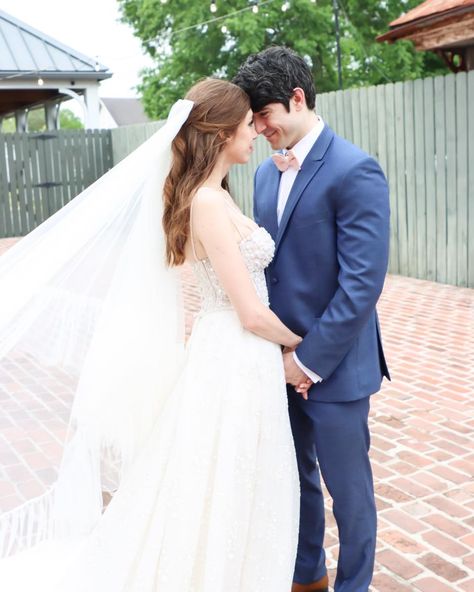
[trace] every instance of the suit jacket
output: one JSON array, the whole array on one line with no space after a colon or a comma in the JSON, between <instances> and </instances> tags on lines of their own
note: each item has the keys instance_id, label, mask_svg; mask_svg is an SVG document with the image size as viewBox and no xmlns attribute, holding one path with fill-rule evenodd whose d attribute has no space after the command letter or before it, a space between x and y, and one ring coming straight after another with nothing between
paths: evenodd
<instances>
[{"instance_id":1,"label":"suit jacket","mask_svg":"<svg viewBox=\"0 0 474 592\"><path fill-rule=\"evenodd\" d=\"M292 188L279 226L277 222L277 202L280 173L270 158L264 161L257 170L254 182L254 213L256 222L268 229L275 242L275 255L266 272L271 308L285 324L304 339L295 352L301 362L322 377L323 381L310 388L309 399L334 402L360 399L379 390L383 375L390 379L384 355L375 305L382 290L388 264L389 246L389 197L386 179L378 163L357 147L338 136L326 125L305 159Z\"/></svg>"}]
</instances>

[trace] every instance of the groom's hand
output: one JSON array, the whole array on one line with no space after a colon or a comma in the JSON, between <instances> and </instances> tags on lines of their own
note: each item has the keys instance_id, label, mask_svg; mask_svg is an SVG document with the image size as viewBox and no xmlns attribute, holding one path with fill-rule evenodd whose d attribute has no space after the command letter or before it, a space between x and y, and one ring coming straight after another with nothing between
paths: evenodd
<instances>
[{"instance_id":1,"label":"groom's hand","mask_svg":"<svg viewBox=\"0 0 474 592\"><path fill-rule=\"evenodd\" d=\"M283 352L283 359L286 382L294 386L295 389L306 401L308 398L307 392L313 383L303 371L299 367L294 360L292 352Z\"/></svg>"}]
</instances>

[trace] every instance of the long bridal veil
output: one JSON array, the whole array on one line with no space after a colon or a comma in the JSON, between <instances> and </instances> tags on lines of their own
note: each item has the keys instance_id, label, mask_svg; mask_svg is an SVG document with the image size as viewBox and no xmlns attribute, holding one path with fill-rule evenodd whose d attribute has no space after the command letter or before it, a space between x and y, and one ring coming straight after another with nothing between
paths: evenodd
<instances>
[{"instance_id":1,"label":"long bridal veil","mask_svg":"<svg viewBox=\"0 0 474 592\"><path fill-rule=\"evenodd\" d=\"M175 103L165 124L153 137L0 258L0 439L0 481L9 495L0 497L0 558L52 539L81 536L92 529L102 510L104 491L114 492L155 421L177 375L183 353L184 331L178 274L165 265L165 245L162 227L162 188L169 166L171 142L189 115L193 102L185 100Z\"/></svg>"}]
</instances>

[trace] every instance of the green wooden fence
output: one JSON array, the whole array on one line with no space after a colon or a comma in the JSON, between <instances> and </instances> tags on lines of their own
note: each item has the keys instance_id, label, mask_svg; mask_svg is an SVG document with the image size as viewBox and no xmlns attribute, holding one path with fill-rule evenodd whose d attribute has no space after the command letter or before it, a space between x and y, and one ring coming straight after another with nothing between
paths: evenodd
<instances>
[{"instance_id":1,"label":"green wooden fence","mask_svg":"<svg viewBox=\"0 0 474 592\"><path fill-rule=\"evenodd\" d=\"M317 97L317 111L337 133L358 145L378 159L389 180L392 210L390 272L461 286L474 287L474 71L432 78L322 94ZM134 149L159 128L162 122L103 131L85 132L57 132L49 134L0 135L0 237L25 234ZM231 184L235 198L245 213L252 214L253 175L257 165L272 151L262 137L258 138L250 162L231 171Z\"/></svg>"},{"instance_id":2,"label":"green wooden fence","mask_svg":"<svg viewBox=\"0 0 474 592\"><path fill-rule=\"evenodd\" d=\"M390 184L392 217L390 271L394 273L462 286L474 286L474 72L470 72L324 94L319 97L317 108L322 116L338 133L376 157L387 175Z\"/></svg>"},{"instance_id":3,"label":"green wooden fence","mask_svg":"<svg viewBox=\"0 0 474 592\"><path fill-rule=\"evenodd\" d=\"M23 236L40 224L112 167L112 156L111 135L109 130L75 131L52 132L24 134L0 134L0 237Z\"/></svg>"}]
</instances>

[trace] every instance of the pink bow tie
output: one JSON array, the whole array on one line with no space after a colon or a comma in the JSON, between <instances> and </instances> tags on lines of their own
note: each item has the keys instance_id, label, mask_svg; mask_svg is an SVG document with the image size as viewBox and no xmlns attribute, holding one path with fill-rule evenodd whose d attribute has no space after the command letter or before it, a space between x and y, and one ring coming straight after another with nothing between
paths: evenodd
<instances>
[{"instance_id":1,"label":"pink bow tie","mask_svg":"<svg viewBox=\"0 0 474 592\"><path fill-rule=\"evenodd\" d=\"M288 168L292 168L298 171L300 170L300 166L298 161L293 151L289 150L284 154L278 153L272 155L273 161L277 167L281 172L285 172Z\"/></svg>"}]
</instances>

